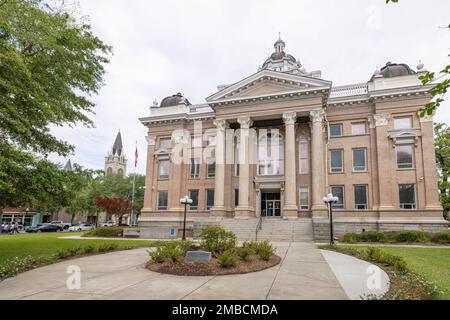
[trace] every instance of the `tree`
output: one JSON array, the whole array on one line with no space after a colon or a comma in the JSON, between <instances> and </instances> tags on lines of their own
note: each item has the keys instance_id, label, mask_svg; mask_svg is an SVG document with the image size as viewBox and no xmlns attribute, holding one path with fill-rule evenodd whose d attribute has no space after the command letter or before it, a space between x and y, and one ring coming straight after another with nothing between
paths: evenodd
<instances>
[{"instance_id":1,"label":"tree","mask_svg":"<svg viewBox=\"0 0 450 320\"><path fill-rule=\"evenodd\" d=\"M119 198L101 197L97 197L95 201L96 205L104 209L108 215L112 216L114 215L118 217L119 225L121 225L123 216L131 211L132 207L131 201L125 198Z\"/></svg>"},{"instance_id":2,"label":"tree","mask_svg":"<svg viewBox=\"0 0 450 320\"><path fill-rule=\"evenodd\" d=\"M423 117L426 115L433 115L440 106L443 101L444 103L444 97L448 90L450 86L450 77L449 79L450 71L450 65L446 65L439 73L439 76L436 76L435 72L429 72L419 77L423 84L424 85L435 83L433 87L429 91L432 97L432 101L426 104L424 108L420 110L420 116ZM398 0L386 0L386 3L398 3ZM450 31L450 24L444 28ZM450 57L450 54L447 56Z\"/></svg>"},{"instance_id":3,"label":"tree","mask_svg":"<svg viewBox=\"0 0 450 320\"><path fill-rule=\"evenodd\" d=\"M439 182L438 182L440 193L440 200L442 205L444 209L444 217L448 218L448 214L450 210L450 183L449 179L450 175L450 128L446 124L440 123L436 123L434 127L435 137L435 142L436 162L439 174Z\"/></svg>"},{"instance_id":4,"label":"tree","mask_svg":"<svg viewBox=\"0 0 450 320\"><path fill-rule=\"evenodd\" d=\"M72 126L79 123L89 127L94 125L88 116L93 110L94 104L88 99L91 95L96 94L103 84L104 66L112 49L92 34L89 24L81 17L74 12L75 6L69 6L62 0L54 0L55 6L44 0L0 0L0 161L1 205L23 205L31 202L37 205L47 197L57 198L42 191L60 193L57 189L64 174L60 167L46 160L47 155L53 152L63 156L68 155L74 149L68 142L60 140L50 133L50 125L61 126Z\"/></svg>"}]
</instances>

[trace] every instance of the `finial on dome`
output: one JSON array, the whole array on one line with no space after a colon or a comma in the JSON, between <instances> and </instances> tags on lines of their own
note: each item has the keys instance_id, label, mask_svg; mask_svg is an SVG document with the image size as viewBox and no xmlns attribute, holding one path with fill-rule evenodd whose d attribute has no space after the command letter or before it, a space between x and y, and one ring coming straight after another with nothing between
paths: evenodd
<instances>
[{"instance_id":1,"label":"finial on dome","mask_svg":"<svg viewBox=\"0 0 450 320\"><path fill-rule=\"evenodd\" d=\"M419 72L423 72L425 71L424 69L424 65L420 59L419 62L419 63L417 67L417 71Z\"/></svg>"},{"instance_id":2,"label":"finial on dome","mask_svg":"<svg viewBox=\"0 0 450 320\"><path fill-rule=\"evenodd\" d=\"M156 98L155 98L153 102L153 107L158 107L159 105L159 103Z\"/></svg>"}]
</instances>

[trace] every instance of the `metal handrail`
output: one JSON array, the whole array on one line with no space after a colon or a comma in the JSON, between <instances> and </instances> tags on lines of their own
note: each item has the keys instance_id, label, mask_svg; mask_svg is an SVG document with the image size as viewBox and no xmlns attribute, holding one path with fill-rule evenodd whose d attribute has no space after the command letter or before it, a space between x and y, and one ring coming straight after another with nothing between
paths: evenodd
<instances>
[{"instance_id":1,"label":"metal handrail","mask_svg":"<svg viewBox=\"0 0 450 320\"><path fill-rule=\"evenodd\" d=\"M255 235L255 241L258 241L258 233L261 229L262 231L262 223L263 221L262 216L260 216L256 230Z\"/></svg>"}]
</instances>

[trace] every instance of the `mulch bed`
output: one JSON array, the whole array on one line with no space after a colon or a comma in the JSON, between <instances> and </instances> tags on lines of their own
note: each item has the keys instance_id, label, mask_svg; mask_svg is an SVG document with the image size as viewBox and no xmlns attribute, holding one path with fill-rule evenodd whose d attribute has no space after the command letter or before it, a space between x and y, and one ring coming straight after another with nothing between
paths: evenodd
<instances>
[{"instance_id":1,"label":"mulch bed","mask_svg":"<svg viewBox=\"0 0 450 320\"><path fill-rule=\"evenodd\" d=\"M248 261L238 260L234 267L227 268L221 267L214 257L209 263L193 263L181 261L179 262L166 261L162 263L156 263L152 261L147 262L146 268L152 271L160 273L182 276L203 276L220 275L243 274L260 271L270 268L277 265L281 262L281 258L275 254L267 262L254 255L250 256Z\"/></svg>"}]
</instances>

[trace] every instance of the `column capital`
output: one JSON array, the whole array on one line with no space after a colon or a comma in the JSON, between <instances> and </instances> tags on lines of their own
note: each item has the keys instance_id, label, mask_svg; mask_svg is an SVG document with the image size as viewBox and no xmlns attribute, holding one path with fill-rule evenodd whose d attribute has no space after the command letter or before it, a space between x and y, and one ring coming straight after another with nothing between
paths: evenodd
<instances>
[{"instance_id":1,"label":"column capital","mask_svg":"<svg viewBox=\"0 0 450 320\"><path fill-rule=\"evenodd\" d=\"M222 130L223 131L229 128L229 123L225 120L221 119L217 119L213 121L213 123L216 127L218 130Z\"/></svg>"},{"instance_id":2,"label":"column capital","mask_svg":"<svg viewBox=\"0 0 450 320\"><path fill-rule=\"evenodd\" d=\"M295 124L297 119L297 115L296 112L292 111L293 112L287 112L283 113L282 117L285 124L286 125L293 125Z\"/></svg>"},{"instance_id":3,"label":"column capital","mask_svg":"<svg viewBox=\"0 0 450 320\"><path fill-rule=\"evenodd\" d=\"M311 122L322 122L324 118L325 114L325 111L322 109L318 110L314 110L310 111L310 116Z\"/></svg>"},{"instance_id":4,"label":"column capital","mask_svg":"<svg viewBox=\"0 0 450 320\"><path fill-rule=\"evenodd\" d=\"M237 120L240 125L241 129L248 129L252 126L253 122L253 121L250 117L246 116L242 117L239 117Z\"/></svg>"},{"instance_id":5,"label":"column capital","mask_svg":"<svg viewBox=\"0 0 450 320\"><path fill-rule=\"evenodd\" d=\"M156 144L156 136L151 135L147 135L146 138L146 139L148 146L155 146Z\"/></svg>"}]
</instances>

